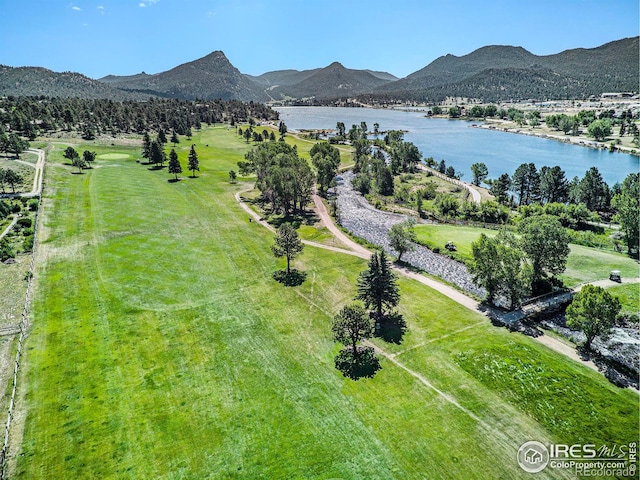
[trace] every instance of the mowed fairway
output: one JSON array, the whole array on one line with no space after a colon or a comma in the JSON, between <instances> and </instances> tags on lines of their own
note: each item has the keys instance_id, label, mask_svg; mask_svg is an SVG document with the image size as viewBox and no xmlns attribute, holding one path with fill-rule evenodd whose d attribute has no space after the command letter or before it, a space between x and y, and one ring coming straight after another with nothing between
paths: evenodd
<instances>
[{"instance_id":1,"label":"mowed fairway","mask_svg":"<svg viewBox=\"0 0 640 480\"><path fill-rule=\"evenodd\" d=\"M530 478L515 462L516 451L525 440L622 444L637 439L638 395L612 387L601 375L553 353L529 338L492 327L484 316L468 311L426 287L410 280L401 280L402 308L410 329L400 346L376 342L412 373L383 357L377 377L356 382L343 378L332 365L337 349L331 338L331 317L354 296L356 275L366 266L362 259L308 247L294 265L308 273L301 287L285 288L271 279L272 272L285 264L271 255L272 234L249 220L232 195L244 186L228 184L228 173L249 147L231 129L207 129L179 148L184 169L189 143L195 143L202 163L200 177L169 184L167 171L151 171L133 160L97 160L95 170L76 176L58 163L59 153L54 153L49 167L34 318L21 372L20 416L27 419L13 430L12 478L36 479L115 478L185 479L198 478L364 478ZM525 352L525 374L492 375L495 365L517 365L519 353ZM532 394L525 393L536 371L545 377ZM560 478L566 473L547 470L539 478ZM483 360L483 352L490 353L486 368L468 357Z\"/></svg>"}]
</instances>

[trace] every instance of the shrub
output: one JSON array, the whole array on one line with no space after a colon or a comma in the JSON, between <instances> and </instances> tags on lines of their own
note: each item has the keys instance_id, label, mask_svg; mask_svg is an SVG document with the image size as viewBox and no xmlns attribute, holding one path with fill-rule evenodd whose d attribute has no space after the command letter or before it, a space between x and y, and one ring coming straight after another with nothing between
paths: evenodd
<instances>
[{"instance_id":1,"label":"shrub","mask_svg":"<svg viewBox=\"0 0 640 480\"><path fill-rule=\"evenodd\" d=\"M25 238L23 242L23 248L24 252L30 252L33 250L34 242L34 235L30 235L26 237Z\"/></svg>"},{"instance_id":2,"label":"shrub","mask_svg":"<svg viewBox=\"0 0 640 480\"><path fill-rule=\"evenodd\" d=\"M22 217L18 219L17 224L20 228L30 228L32 225L32 219L28 217Z\"/></svg>"}]
</instances>

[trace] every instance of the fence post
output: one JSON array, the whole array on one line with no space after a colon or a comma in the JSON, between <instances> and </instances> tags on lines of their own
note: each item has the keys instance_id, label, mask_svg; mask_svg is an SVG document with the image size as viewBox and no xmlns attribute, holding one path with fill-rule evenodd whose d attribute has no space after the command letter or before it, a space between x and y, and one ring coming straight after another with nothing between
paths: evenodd
<instances>
[{"instance_id":1,"label":"fence post","mask_svg":"<svg viewBox=\"0 0 640 480\"><path fill-rule=\"evenodd\" d=\"M25 298L25 303L20 324L20 333L14 366L13 384L5 426L5 435L2 449L0 452L0 480L5 479L10 430L15 404L15 399L17 388L18 374L23 344L26 338L29 324L29 316L35 264L36 252L38 244L38 224L42 200L42 193L44 170L44 160L40 173L38 199L38 205L34 219L34 241L32 249L32 254L29 269L27 273L28 277Z\"/></svg>"}]
</instances>

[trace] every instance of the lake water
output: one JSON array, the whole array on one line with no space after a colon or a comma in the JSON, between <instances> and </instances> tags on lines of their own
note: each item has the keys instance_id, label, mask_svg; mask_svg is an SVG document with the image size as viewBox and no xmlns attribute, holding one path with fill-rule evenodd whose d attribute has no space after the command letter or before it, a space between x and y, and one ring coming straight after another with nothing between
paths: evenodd
<instances>
[{"instance_id":1,"label":"lake water","mask_svg":"<svg viewBox=\"0 0 640 480\"><path fill-rule=\"evenodd\" d=\"M463 173L463 180L472 181L470 167L473 163L480 162L487 164L490 178L496 178L503 173L513 174L519 164L533 162L537 167L558 165L564 170L569 181L575 176L582 177L590 167L596 166L604 179L610 186L623 180L630 173L639 172L640 158L631 155L567 144L554 140L471 127L471 121L426 118L424 112L410 112L382 109L332 107L277 107L280 117L290 130L313 129L335 129L337 122L342 121L348 131L352 124L360 125L360 121L366 121L369 131L373 131L373 124L378 122L380 130L406 130L405 140L414 143L425 158L432 157L437 161L444 159L447 165L453 166L457 172Z\"/></svg>"}]
</instances>

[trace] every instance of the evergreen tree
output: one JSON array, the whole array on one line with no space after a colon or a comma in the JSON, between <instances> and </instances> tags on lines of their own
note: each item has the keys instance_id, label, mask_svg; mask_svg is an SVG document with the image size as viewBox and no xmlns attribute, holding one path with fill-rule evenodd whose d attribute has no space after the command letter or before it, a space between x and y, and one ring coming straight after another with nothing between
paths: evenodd
<instances>
[{"instance_id":1,"label":"evergreen tree","mask_svg":"<svg viewBox=\"0 0 640 480\"><path fill-rule=\"evenodd\" d=\"M149 162L157 166L162 166L166 160L166 155L163 148L161 143L156 140L151 142L150 151Z\"/></svg>"},{"instance_id":2,"label":"evergreen tree","mask_svg":"<svg viewBox=\"0 0 640 480\"><path fill-rule=\"evenodd\" d=\"M168 169L168 173L175 175L175 180L178 181L178 174L182 173L182 168L177 155L176 151L172 148L170 152L169 158Z\"/></svg>"},{"instance_id":3,"label":"evergreen tree","mask_svg":"<svg viewBox=\"0 0 640 480\"><path fill-rule=\"evenodd\" d=\"M167 138L165 133L163 129L161 127L158 132L157 139L157 140L160 144L164 146L167 142Z\"/></svg>"},{"instance_id":4,"label":"evergreen tree","mask_svg":"<svg viewBox=\"0 0 640 480\"><path fill-rule=\"evenodd\" d=\"M478 187L483 180L488 176L488 169L485 163L479 162L471 165L471 169L473 177L472 183Z\"/></svg>"},{"instance_id":5,"label":"evergreen tree","mask_svg":"<svg viewBox=\"0 0 640 480\"><path fill-rule=\"evenodd\" d=\"M275 257L279 258L285 256L287 260L287 274L290 274L290 261L300 254L302 251L304 246L298 236L296 229L290 223L283 223L278 229L275 239L275 244L271 246L272 251Z\"/></svg>"},{"instance_id":6,"label":"evergreen tree","mask_svg":"<svg viewBox=\"0 0 640 480\"><path fill-rule=\"evenodd\" d=\"M602 211L609 207L610 199L610 194L608 185L604 181L597 167L591 167L585 174L585 176L574 187L572 194L575 203L584 203L590 211Z\"/></svg>"},{"instance_id":7,"label":"evergreen tree","mask_svg":"<svg viewBox=\"0 0 640 480\"><path fill-rule=\"evenodd\" d=\"M188 157L188 170L192 172L192 177L195 178L195 171L199 171L199 162L197 153L195 149L195 145L194 143L191 147Z\"/></svg>"},{"instance_id":8,"label":"evergreen tree","mask_svg":"<svg viewBox=\"0 0 640 480\"><path fill-rule=\"evenodd\" d=\"M550 167L544 166L540 169L540 189L541 201L549 203L556 203L554 202L564 203L568 201L569 188L569 184L566 178L565 173L559 166Z\"/></svg>"},{"instance_id":9,"label":"evergreen tree","mask_svg":"<svg viewBox=\"0 0 640 480\"><path fill-rule=\"evenodd\" d=\"M151 139L149 133L145 130L143 137L143 147L142 154L141 154L143 158L147 159L148 162L150 162L151 150Z\"/></svg>"},{"instance_id":10,"label":"evergreen tree","mask_svg":"<svg viewBox=\"0 0 640 480\"><path fill-rule=\"evenodd\" d=\"M280 140L284 140L284 138L287 132L287 127L286 125L282 120L279 124L279 128Z\"/></svg>"},{"instance_id":11,"label":"evergreen tree","mask_svg":"<svg viewBox=\"0 0 640 480\"><path fill-rule=\"evenodd\" d=\"M626 241L629 255L634 251L637 256L640 239L640 174L636 173L632 173L627 176L621 185L620 192L613 197L612 204L617 212L615 218L619 222Z\"/></svg>"},{"instance_id":12,"label":"evergreen tree","mask_svg":"<svg viewBox=\"0 0 640 480\"><path fill-rule=\"evenodd\" d=\"M391 266L384 251L374 252L369 261L368 268L361 273L357 282L357 299L362 300L367 308L374 307L376 318L382 319L384 314L384 308L389 309L395 307L399 303L400 297L396 277L392 271Z\"/></svg>"},{"instance_id":13,"label":"evergreen tree","mask_svg":"<svg viewBox=\"0 0 640 480\"><path fill-rule=\"evenodd\" d=\"M174 147L179 143L180 143L178 136L175 130L172 131L171 140L171 144L172 142Z\"/></svg>"},{"instance_id":14,"label":"evergreen tree","mask_svg":"<svg viewBox=\"0 0 640 480\"><path fill-rule=\"evenodd\" d=\"M493 181L491 185L490 192L496 199L496 201L504 205L509 204L509 192L511 188L511 179L508 174L504 173L498 179Z\"/></svg>"}]
</instances>

